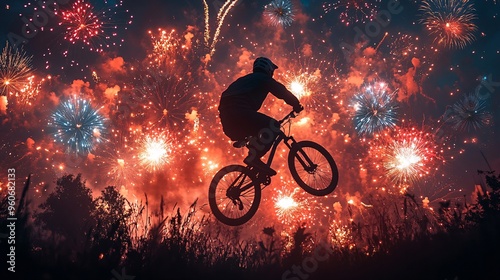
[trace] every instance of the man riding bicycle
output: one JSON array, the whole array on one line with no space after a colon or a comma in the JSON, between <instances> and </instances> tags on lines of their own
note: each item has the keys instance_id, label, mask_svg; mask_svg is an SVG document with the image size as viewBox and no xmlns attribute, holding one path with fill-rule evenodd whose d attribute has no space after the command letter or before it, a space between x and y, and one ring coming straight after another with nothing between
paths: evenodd
<instances>
[{"instance_id":1,"label":"man riding bicycle","mask_svg":"<svg viewBox=\"0 0 500 280\"><path fill-rule=\"evenodd\" d=\"M260 158L266 154L272 146L273 142L267 139L275 139L279 130L280 125L275 119L259 112L258 111L261 107L269 92L278 98L283 100L288 104L292 106L294 111L298 113L303 110L303 107L298 99L282 84L277 81L273 78L274 71L278 68L271 60L265 57L258 57L253 64L253 73L244 76L239 78L230 85L222 94L219 106L220 117L224 132L232 141L243 141L248 135L252 137L247 146L249 149L249 155L242 161L246 164L266 173L271 176L276 175L276 171L265 164Z\"/></svg>"}]
</instances>

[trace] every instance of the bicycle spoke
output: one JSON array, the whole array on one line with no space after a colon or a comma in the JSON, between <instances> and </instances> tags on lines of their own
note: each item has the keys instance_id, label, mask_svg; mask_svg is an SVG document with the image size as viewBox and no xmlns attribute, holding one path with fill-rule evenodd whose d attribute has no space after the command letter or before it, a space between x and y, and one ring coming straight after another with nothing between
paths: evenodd
<instances>
[{"instance_id":1,"label":"bicycle spoke","mask_svg":"<svg viewBox=\"0 0 500 280\"><path fill-rule=\"evenodd\" d=\"M260 202L260 192L257 193L252 177L248 174L248 170L241 166L241 167L236 166L234 170L228 171L223 170L219 171L219 177L211 185L211 192L214 196L209 199L212 211L218 219L230 225L239 225L245 222L253 216Z\"/></svg>"},{"instance_id":2,"label":"bicycle spoke","mask_svg":"<svg viewBox=\"0 0 500 280\"><path fill-rule=\"evenodd\" d=\"M297 153L297 157L300 157L302 160L295 158L295 165L297 169L297 172L300 178L303 178L303 181L314 189L322 189L330 183L332 179L333 173L329 166L328 161L320 152L315 149L307 147L302 148L303 153L301 152ZM304 156L305 153L311 162L317 166L313 173L308 172L305 167L309 168L311 166L302 166L301 161L308 165L308 162Z\"/></svg>"}]
</instances>

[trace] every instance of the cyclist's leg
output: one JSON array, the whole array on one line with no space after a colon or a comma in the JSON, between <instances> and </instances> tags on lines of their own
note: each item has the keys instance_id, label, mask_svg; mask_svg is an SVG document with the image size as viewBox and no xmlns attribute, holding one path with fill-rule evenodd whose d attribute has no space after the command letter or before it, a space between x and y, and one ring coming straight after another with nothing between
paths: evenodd
<instances>
[{"instance_id":1,"label":"cyclist's leg","mask_svg":"<svg viewBox=\"0 0 500 280\"><path fill-rule=\"evenodd\" d=\"M278 122L273 118L261 113L257 112L252 116L253 126L253 131L252 135L256 137L256 141L255 145L257 149L255 153L258 159L266 154L271 148L277 136L277 131L280 131Z\"/></svg>"},{"instance_id":2,"label":"cyclist's leg","mask_svg":"<svg viewBox=\"0 0 500 280\"><path fill-rule=\"evenodd\" d=\"M271 148L276 138L279 125L276 120L266 115L256 112L250 115L252 121L248 128L252 130L251 135L255 136L251 140L248 146L249 150L249 155L245 158L244 162L265 171L271 175L275 175L277 173L259 159L266 154Z\"/></svg>"},{"instance_id":3,"label":"cyclist's leg","mask_svg":"<svg viewBox=\"0 0 500 280\"><path fill-rule=\"evenodd\" d=\"M220 113L220 118L223 129L224 134L229 137L233 141L237 141L242 140L251 134L245 129L244 123L248 122L247 118L242 118L241 114L237 113L229 112Z\"/></svg>"}]
</instances>

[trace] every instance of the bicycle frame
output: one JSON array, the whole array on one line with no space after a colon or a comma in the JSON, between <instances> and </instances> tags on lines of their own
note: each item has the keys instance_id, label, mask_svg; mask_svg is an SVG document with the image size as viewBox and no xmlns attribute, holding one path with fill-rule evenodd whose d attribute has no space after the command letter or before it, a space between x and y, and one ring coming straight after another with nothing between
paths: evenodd
<instances>
[{"instance_id":1,"label":"bicycle frame","mask_svg":"<svg viewBox=\"0 0 500 280\"><path fill-rule=\"evenodd\" d=\"M295 143L296 145L297 141L291 136L287 136L283 130L280 130L280 132L276 139L275 139L269 155L268 160L266 164L270 167L278 146L282 140L290 151ZM306 154L302 150L298 150L306 162L300 157L297 158L301 165L304 166L305 170L309 171L313 171L316 167L316 166ZM295 111L292 111L281 120L278 123L282 125L291 119L296 117Z\"/></svg>"},{"instance_id":2,"label":"bicycle frame","mask_svg":"<svg viewBox=\"0 0 500 280\"><path fill-rule=\"evenodd\" d=\"M266 165L271 166L273 160L277 150L278 145L283 141L290 151L294 145L298 142L291 136L287 136L283 130L280 130L280 132L274 141L269 154ZM303 166L306 171L312 171L318 166L313 163L309 157L301 150L298 151L303 157L297 157L299 163ZM296 116L293 111L281 120L278 123L282 124L289 119ZM239 191L240 193L252 187L252 183L242 187L240 182L239 185ZM234 187L238 187L234 184L241 179L242 173L235 180L231 186L228 190ZM259 182L259 187L261 182Z\"/></svg>"}]
</instances>

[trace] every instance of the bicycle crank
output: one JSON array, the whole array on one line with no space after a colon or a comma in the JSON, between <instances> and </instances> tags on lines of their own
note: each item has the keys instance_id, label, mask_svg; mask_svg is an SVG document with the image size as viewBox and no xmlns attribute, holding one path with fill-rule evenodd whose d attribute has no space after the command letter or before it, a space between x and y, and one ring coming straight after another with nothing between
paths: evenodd
<instances>
[{"instance_id":1,"label":"bicycle crank","mask_svg":"<svg viewBox=\"0 0 500 280\"><path fill-rule=\"evenodd\" d=\"M235 186L231 187L226 191L226 196L232 201L234 205L237 205L239 210L243 210L243 204L240 198L239 198L241 193L240 189L237 187L233 187Z\"/></svg>"}]
</instances>

